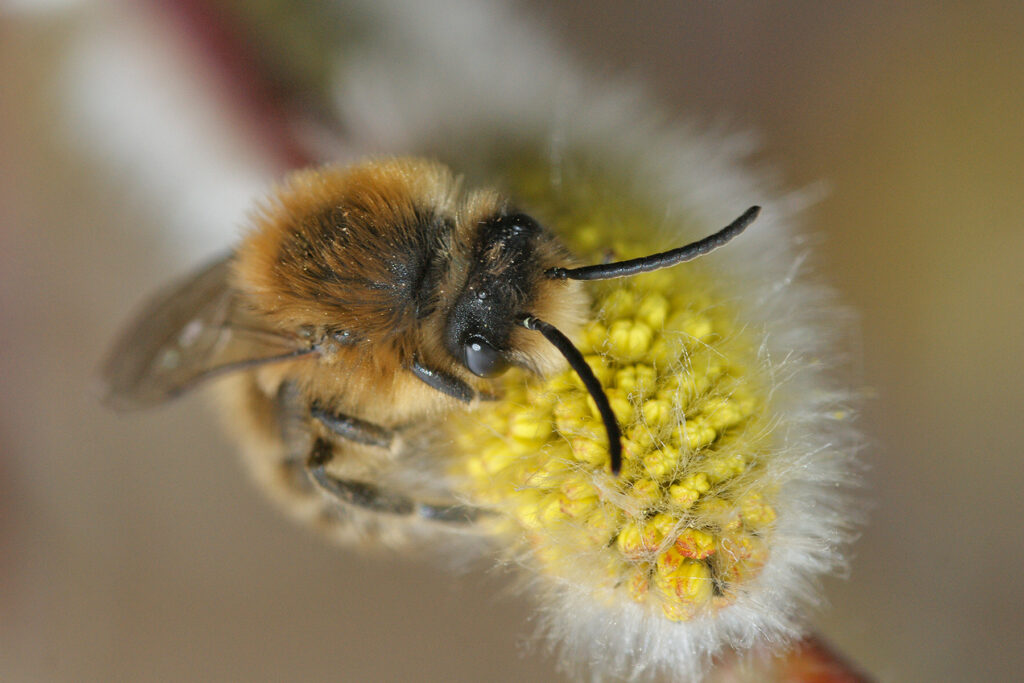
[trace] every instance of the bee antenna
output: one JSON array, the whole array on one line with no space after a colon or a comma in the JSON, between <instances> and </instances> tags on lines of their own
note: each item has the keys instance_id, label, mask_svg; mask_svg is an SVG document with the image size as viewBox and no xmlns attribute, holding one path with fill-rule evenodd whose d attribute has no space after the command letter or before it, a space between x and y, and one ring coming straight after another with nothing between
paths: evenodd
<instances>
[{"instance_id":1,"label":"bee antenna","mask_svg":"<svg viewBox=\"0 0 1024 683\"><path fill-rule=\"evenodd\" d=\"M552 325L533 316L525 316L519 321L523 327L539 332L557 348L580 378L589 393L596 403L607 433L612 474L618 475L621 470L622 450L621 431L606 394L597 378L581 353L563 333Z\"/></svg>"},{"instance_id":2,"label":"bee antenna","mask_svg":"<svg viewBox=\"0 0 1024 683\"><path fill-rule=\"evenodd\" d=\"M544 273L550 279L598 280L618 278L657 270L691 260L708 253L726 244L745 230L757 217L760 211L760 206L753 206L726 227L707 237L684 246L667 251L647 256L613 263L601 264L569 269L557 267L549 269Z\"/></svg>"}]
</instances>

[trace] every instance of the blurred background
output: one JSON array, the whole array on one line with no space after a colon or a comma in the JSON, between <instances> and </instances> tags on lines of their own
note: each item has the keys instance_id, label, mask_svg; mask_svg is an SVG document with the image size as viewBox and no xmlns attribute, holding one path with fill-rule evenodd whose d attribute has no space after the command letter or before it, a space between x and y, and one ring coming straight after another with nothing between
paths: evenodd
<instances>
[{"instance_id":1,"label":"blurred background","mask_svg":"<svg viewBox=\"0 0 1024 683\"><path fill-rule=\"evenodd\" d=\"M180 106L236 166L175 171L140 200L124 168L97 160L86 141L73 139L67 94L87 86L75 78L91 54L79 51L83 24L115 41L135 42L181 70L203 73L203 59L156 2L101 9L87 3L15 3L0 11L0 609L0 679L7 681L152 680L558 680L552 660L523 646L531 627L529 606L502 594L507 582L500 572L456 574L402 557L363 557L329 546L281 517L251 485L203 400L187 399L155 412L120 417L98 405L90 388L98 359L143 294L232 238L201 231L154 234L148 223L188 224L187 184L222 183L227 224L277 169L251 147L254 135L221 122L215 81L162 83L155 89ZM556 36L573 56L609 73L624 73L646 82L668 115L758 131L762 148L756 160L773 165L790 188L826 182L829 192L808 216L820 271L860 315L863 383L873 394L860 421L867 436L869 524L854 548L851 576L826 582L829 604L815 621L837 647L881 680L1013 680L1024 670L1024 507L1020 409L1024 376L1024 184L1024 3L712 3L515 0L511 6ZM159 117L167 108L119 93L109 105ZM326 41L346 37L325 22Z\"/></svg>"}]
</instances>

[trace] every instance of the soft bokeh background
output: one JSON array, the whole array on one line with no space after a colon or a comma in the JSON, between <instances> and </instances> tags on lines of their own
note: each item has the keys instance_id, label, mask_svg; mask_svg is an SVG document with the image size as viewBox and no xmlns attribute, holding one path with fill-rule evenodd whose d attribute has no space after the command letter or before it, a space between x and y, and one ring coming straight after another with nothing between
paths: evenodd
<instances>
[{"instance_id":1,"label":"soft bokeh background","mask_svg":"<svg viewBox=\"0 0 1024 683\"><path fill-rule=\"evenodd\" d=\"M764 153L794 188L826 179L831 192L811 213L822 272L862 317L863 383L875 394L864 412L872 519L855 549L852 575L827 584L830 606L817 621L835 644L882 680L1012 680L1024 669L1024 523L1021 398L1024 378L1024 183L1024 3L843 3L560 3L520 0L581 57L612 71L627 70L645 78L668 112L754 127L762 133ZM135 680L553 680L553 663L538 653L521 656L530 608L502 595L503 577L475 571L462 576L396 557L364 558L328 546L282 519L250 485L202 400L186 400L160 411L123 418L106 412L90 395L91 374L110 337L143 293L181 268L136 234L149 217L123 186L57 135L60 101L55 94L70 25L57 14L44 19L0 13L0 592L0 678L6 681Z\"/></svg>"}]
</instances>

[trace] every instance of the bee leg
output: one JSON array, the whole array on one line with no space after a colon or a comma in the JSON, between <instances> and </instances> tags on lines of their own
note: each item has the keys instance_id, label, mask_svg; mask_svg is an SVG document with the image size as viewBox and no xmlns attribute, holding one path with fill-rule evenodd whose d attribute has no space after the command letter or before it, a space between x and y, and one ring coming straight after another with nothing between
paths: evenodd
<instances>
[{"instance_id":1,"label":"bee leg","mask_svg":"<svg viewBox=\"0 0 1024 683\"><path fill-rule=\"evenodd\" d=\"M445 372L429 368L421 364L418 359L414 358L410 369L414 375L430 387L466 403L470 403L476 395L475 391L463 381Z\"/></svg>"},{"instance_id":2,"label":"bee leg","mask_svg":"<svg viewBox=\"0 0 1024 683\"><path fill-rule=\"evenodd\" d=\"M452 505L438 505L419 502L403 495L390 492L369 483L340 479L327 473L325 468L333 458L333 450L326 440L317 438L306 463L307 470L315 483L323 490L344 504L362 508L373 512L403 516L417 515L428 520L454 524L465 524L475 521L482 512L471 507L456 504Z\"/></svg>"},{"instance_id":3,"label":"bee leg","mask_svg":"<svg viewBox=\"0 0 1024 683\"><path fill-rule=\"evenodd\" d=\"M310 410L310 414L335 434L356 443L377 446L388 449L392 446L394 435L391 430L366 421L344 415L329 412L314 403Z\"/></svg>"}]
</instances>

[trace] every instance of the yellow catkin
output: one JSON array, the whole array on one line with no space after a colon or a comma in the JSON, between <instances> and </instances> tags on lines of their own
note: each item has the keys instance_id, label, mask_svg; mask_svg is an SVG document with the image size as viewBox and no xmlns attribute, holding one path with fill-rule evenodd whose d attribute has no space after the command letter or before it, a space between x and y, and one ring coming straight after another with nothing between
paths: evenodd
<instances>
[{"instance_id":1,"label":"yellow catkin","mask_svg":"<svg viewBox=\"0 0 1024 683\"><path fill-rule=\"evenodd\" d=\"M773 489L761 480L772 451L766 401L754 350L744 343L742 333L700 272L699 262L639 276L590 285L593 318L573 339L605 389L625 436L623 469L617 477L610 473L607 440L597 409L576 375L568 370L543 379L515 369L502 377L506 397L450 422L456 453L454 469L464 497L497 511L516 553L526 550L537 560L539 570L645 606L669 620L680 621L727 606L766 561L775 515ZM642 213L629 207L630 231L611 218L624 208L602 202L600 192L586 198L592 210L580 216L545 194L549 185L525 174L517 187L534 205L546 206L571 246L581 254L602 254L611 244L620 260L656 251L655 245L622 242L622 234L644 234ZM658 219L650 218L648 235Z\"/></svg>"}]
</instances>

